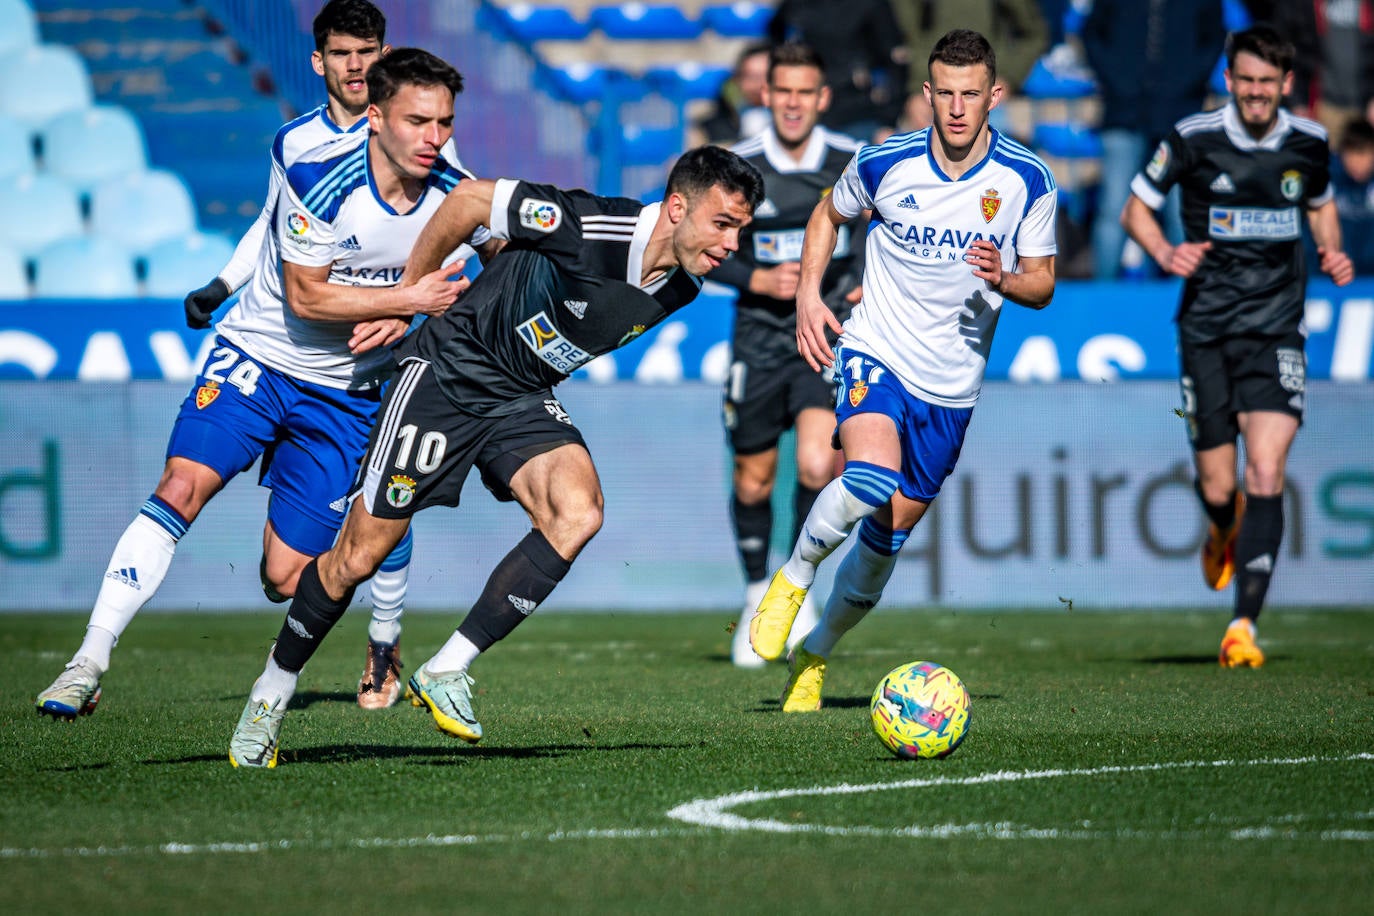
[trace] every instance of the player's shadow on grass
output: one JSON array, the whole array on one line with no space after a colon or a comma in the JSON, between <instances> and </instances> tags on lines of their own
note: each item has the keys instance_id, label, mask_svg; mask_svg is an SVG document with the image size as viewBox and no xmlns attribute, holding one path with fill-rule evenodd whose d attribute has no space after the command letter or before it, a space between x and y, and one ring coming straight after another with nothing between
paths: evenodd
<instances>
[{"instance_id":1,"label":"player's shadow on grass","mask_svg":"<svg viewBox=\"0 0 1374 916\"><path fill-rule=\"evenodd\" d=\"M856 696L842 697L828 697L823 698L823 709L841 709L868 708L871 704L871 697ZM781 700L773 698L767 698L759 701L759 706L753 711L758 712L775 712L780 706ZM994 701L1002 699L1002 694L971 694L971 699L979 701Z\"/></svg>"},{"instance_id":2,"label":"player's shadow on grass","mask_svg":"<svg viewBox=\"0 0 1374 916\"><path fill-rule=\"evenodd\" d=\"M1151 656L1136 659L1136 663L1154 665L1203 666L1218 666L1218 656L1213 653L1204 655L1173 655ZM1267 661L1289 660L1288 656L1273 654L1266 656Z\"/></svg>"},{"instance_id":3,"label":"player's shadow on grass","mask_svg":"<svg viewBox=\"0 0 1374 916\"><path fill-rule=\"evenodd\" d=\"M472 746L456 742L448 747L427 747L349 744L281 751L283 763L334 763L365 762L383 759L408 760L418 765L431 766L447 766L463 760L480 759L513 760L559 758L574 754L590 752L686 749L698 746L693 743L670 744L666 743L581 744L575 745L560 744L524 747L488 747Z\"/></svg>"}]
</instances>

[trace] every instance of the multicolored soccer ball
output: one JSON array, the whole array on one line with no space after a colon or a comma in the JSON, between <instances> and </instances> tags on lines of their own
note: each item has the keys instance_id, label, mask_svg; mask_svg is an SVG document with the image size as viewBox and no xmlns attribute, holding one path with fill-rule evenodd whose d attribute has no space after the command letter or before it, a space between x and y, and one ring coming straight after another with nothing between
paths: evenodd
<instances>
[{"instance_id":1,"label":"multicolored soccer ball","mask_svg":"<svg viewBox=\"0 0 1374 916\"><path fill-rule=\"evenodd\" d=\"M871 700L870 715L874 730L886 747L902 759L939 758L952 754L966 736L970 722L971 704L969 693L960 679L949 669L933 662L915 661L901 666L888 673L879 683Z\"/></svg>"}]
</instances>

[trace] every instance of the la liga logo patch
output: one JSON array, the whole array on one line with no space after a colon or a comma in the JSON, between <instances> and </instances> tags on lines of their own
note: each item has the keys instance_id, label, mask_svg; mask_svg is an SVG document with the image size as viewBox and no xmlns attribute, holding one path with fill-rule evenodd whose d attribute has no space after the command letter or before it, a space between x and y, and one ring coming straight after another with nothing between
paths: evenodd
<instances>
[{"instance_id":1,"label":"la liga logo patch","mask_svg":"<svg viewBox=\"0 0 1374 916\"><path fill-rule=\"evenodd\" d=\"M546 233L551 233L561 224L562 218L561 210L555 203L544 200L529 198L522 202L520 210L520 219L521 225L529 229Z\"/></svg>"}]
</instances>

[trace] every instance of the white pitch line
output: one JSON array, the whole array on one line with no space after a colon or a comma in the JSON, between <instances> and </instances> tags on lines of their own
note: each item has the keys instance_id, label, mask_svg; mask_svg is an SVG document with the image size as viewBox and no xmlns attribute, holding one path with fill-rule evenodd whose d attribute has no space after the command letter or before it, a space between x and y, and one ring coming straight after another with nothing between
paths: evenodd
<instances>
[{"instance_id":1,"label":"white pitch line","mask_svg":"<svg viewBox=\"0 0 1374 916\"><path fill-rule=\"evenodd\" d=\"M755 790L696 800L675 807L666 813L670 818L695 825L733 831L749 830L779 833L820 833L828 835L873 835L946 837L963 831L982 837L1009 838L1092 838L1104 833L1021 827L1007 824L982 824L882 828L809 824L747 817L733 813L729 810L742 805L799 797L840 795L946 786L962 786L1065 777L1088 777L1182 769L1245 766L1291 766L1322 762L1345 762L1374 759L1374 753L1360 753L1344 757L1303 757L1244 761L1230 760L1170 762L1141 765L1023 771L1000 771L966 777L938 777L856 785L845 784L765 791ZM1321 838L1363 839L1364 831L1324 831ZM1262 831L1237 831L1230 834L1237 839L1257 838ZM1131 836L1139 836L1141 831L1128 831Z\"/></svg>"},{"instance_id":2,"label":"white pitch line","mask_svg":"<svg viewBox=\"0 0 1374 916\"><path fill-rule=\"evenodd\" d=\"M808 788L743 792L690 802L671 809L666 816L693 826L662 828L614 828L502 834L453 834L390 838L357 838L341 842L327 839L281 839L252 842L167 843L138 846L86 846L55 849L0 847L0 859L257 854L270 851L397 848L432 848L518 842L647 839L700 836L704 828L774 832L806 832L840 836L873 836L927 839L970 838L1017 839L1179 838L1216 836L1212 831L1156 831L1034 828L1004 822L910 826L894 828L801 824L745 818L725 811L738 805L795 797L853 794L879 791L1020 781L1070 776L1092 776L1212 767L1280 765L1374 760L1372 752L1340 757L1311 757L1244 761L1226 760L1032 771L1000 771L961 778L939 777L860 785L841 784ZM1374 841L1374 831L1328 829L1300 833L1272 826L1230 830L1232 839L1311 838L1340 841ZM1368 819L1369 811L1349 815L1357 819Z\"/></svg>"}]
</instances>

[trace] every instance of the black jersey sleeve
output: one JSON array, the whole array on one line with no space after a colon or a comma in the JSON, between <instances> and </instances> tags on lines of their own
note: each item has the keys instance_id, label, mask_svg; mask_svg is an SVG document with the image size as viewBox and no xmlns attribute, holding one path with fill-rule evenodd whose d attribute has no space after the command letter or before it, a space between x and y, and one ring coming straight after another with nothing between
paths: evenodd
<instances>
[{"instance_id":1,"label":"black jersey sleeve","mask_svg":"<svg viewBox=\"0 0 1374 916\"><path fill-rule=\"evenodd\" d=\"M1157 210L1162 207L1170 190L1192 167L1192 149L1176 127L1157 147L1149 160L1133 180L1130 187L1131 191L1152 209Z\"/></svg>"},{"instance_id":2,"label":"black jersey sleeve","mask_svg":"<svg viewBox=\"0 0 1374 916\"><path fill-rule=\"evenodd\" d=\"M579 191L568 191L549 185L518 181L503 180L498 182L496 196L493 202L493 236L531 247L575 259L583 244L582 217L588 211L600 212L593 195Z\"/></svg>"}]
</instances>

